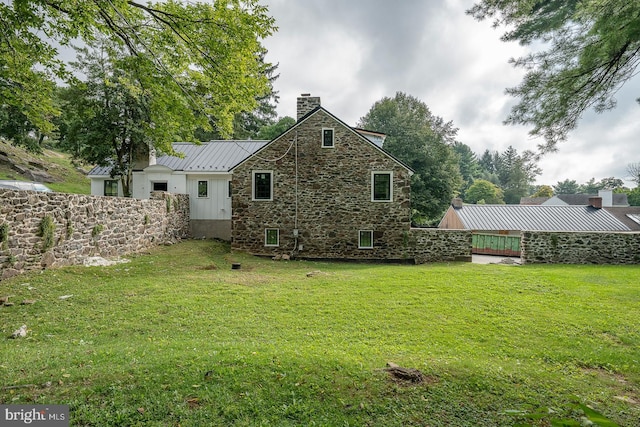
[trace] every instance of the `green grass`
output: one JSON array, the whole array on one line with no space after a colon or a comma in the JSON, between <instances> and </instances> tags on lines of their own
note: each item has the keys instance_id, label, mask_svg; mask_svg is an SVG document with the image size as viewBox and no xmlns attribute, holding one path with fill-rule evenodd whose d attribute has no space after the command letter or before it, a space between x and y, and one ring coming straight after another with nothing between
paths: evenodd
<instances>
[{"instance_id":1,"label":"green grass","mask_svg":"<svg viewBox=\"0 0 640 427\"><path fill-rule=\"evenodd\" d=\"M29 153L21 147L17 147L1 139L0 140L0 152L4 153L13 163L29 169L44 169L57 181L52 183L46 183L53 191L80 194L90 194L90 181L83 172L79 171L72 163L70 155L47 149L43 150L43 154ZM21 175L8 164L0 162L0 180L13 180L30 181L29 177ZM87 165L86 169L91 169Z\"/></svg>"},{"instance_id":2,"label":"green grass","mask_svg":"<svg viewBox=\"0 0 640 427\"><path fill-rule=\"evenodd\" d=\"M10 302L36 298L36 304L0 308L0 326L5 337L25 323L30 331L27 338L0 341L0 403L70 404L73 426L206 426L301 425L354 426L510 426L519 422L548 427L553 419L579 420L584 412L574 404L586 404L622 426L635 426L640 418L640 266L515 266L456 264L409 266L267 260L229 252L226 245L208 241L190 241L131 258L133 262L109 267L75 267L30 274L0 282L0 295L11 295ZM392 381L384 369L387 361L423 371L428 380L415 386ZM545 415L538 420L525 417L542 409ZM241 262L241 270L231 270L231 262Z\"/></svg>"}]
</instances>

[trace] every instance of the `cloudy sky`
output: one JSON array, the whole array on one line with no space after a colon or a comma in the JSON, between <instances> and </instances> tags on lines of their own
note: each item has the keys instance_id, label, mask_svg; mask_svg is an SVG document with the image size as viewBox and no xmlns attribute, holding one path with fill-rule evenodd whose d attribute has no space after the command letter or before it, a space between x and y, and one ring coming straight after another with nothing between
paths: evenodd
<instances>
[{"instance_id":1,"label":"cloudy sky","mask_svg":"<svg viewBox=\"0 0 640 427\"><path fill-rule=\"evenodd\" d=\"M524 47L499 41L503 30L491 28L491 21L478 22L463 12L474 4L471 0L262 0L276 20L279 31L263 42L269 51L267 61L278 64L279 77L274 85L280 96L278 115L295 117L295 100L302 92L322 97L322 106L352 126L379 100L401 91L416 97L426 103L432 112L459 128L458 138L480 156L485 149L502 151L512 144L519 152L535 148L540 141L530 138L527 127L507 126L502 124L515 100L504 94L504 89L519 84L523 73L508 64L509 58L521 56L527 52ZM636 76L617 93L618 108L602 114L587 113L567 142L560 145L558 153L547 155L539 164L543 170L537 184L553 184L570 178L582 184L592 177L599 179L612 176L625 180L627 164L640 162L640 105L634 101L640 96L640 76Z\"/></svg>"}]
</instances>

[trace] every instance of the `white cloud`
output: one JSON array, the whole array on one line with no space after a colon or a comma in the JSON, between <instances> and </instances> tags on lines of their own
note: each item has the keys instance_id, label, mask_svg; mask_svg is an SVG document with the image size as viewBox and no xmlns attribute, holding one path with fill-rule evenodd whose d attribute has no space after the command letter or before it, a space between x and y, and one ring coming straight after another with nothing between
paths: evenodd
<instances>
[{"instance_id":1,"label":"white cloud","mask_svg":"<svg viewBox=\"0 0 640 427\"><path fill-rule=\"evenodd\" d=\"M511 144L519 151L534 149L539 142L529 136L527 127L502 125L515 100L504 93L505 89L519 84L523 73L507 63L510 58L520 56L527 51L520 44L500 42L501 30L492 29L490 21L478 22L463 12L474 4L472 0L445 0L437 1L405 0L394 2L386 0L264 0L280 31L265 41L268 51L267 60L279 64L276 86L280 96L279 114L295 117L295 100L302 92L320 96L324 107L352 126L381 98L403 91L424 101L434 113L460 128L459 139L480 155L486 149L502 151ZM565 179L575 179L581 184L593 176L597 179L613 176L623 179L627 163L640 162L640 108L635 100L640 94L640 78L636 78L618 93L619 107L603 114L588 113L557 153L547 155L540 163L544 173L537 181L551 185Z\"/></svg>"}]
</instances>

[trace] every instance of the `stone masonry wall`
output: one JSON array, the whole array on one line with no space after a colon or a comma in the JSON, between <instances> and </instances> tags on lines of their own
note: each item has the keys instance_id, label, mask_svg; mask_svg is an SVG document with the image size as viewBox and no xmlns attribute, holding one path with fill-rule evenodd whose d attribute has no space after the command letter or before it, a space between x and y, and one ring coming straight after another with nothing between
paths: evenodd
<instances>
[{"instance_id":1,"label":"stone masonry wall","mask_svg":"<svg viewBox=\"0 0 640 427\"><path fill-rule=\"evenodd\" d=\"M232 248L260 255L272 255L285 254L305 258L342 259L402 259L406 236L410 228L410 176L408 170L321 109L233 170ZM393 172L393 202L371 202L371 171ZM252 171L273 171L273 201L252 201ZM373 230L374 249L358 249L359 230ZM335 148L322 148L321 143L322 128L334 128ZM277 247L265 246L265 228L279 229L280 243ZM297 228L298 236L293 235Z\"/></svg>"},{"instance_id":2,"label":"stone masonry wall","mask_svg":"<svg viewBox=\"0 0 640 427\"><path fill-rule=\"evenodd\" d=\"M284 254L305 259L336 259L429 262L460 260L471 260L471 232L431 229L412 229L410 218L410 176L408 170L324 111L320 110L233 170L232 248L260 255L276 256ZM371 202L371 187L372 171L393 172L393 200L389 202ZM273 201L252 201L252 171L271 171L273 175ZM358 249L359 230L373 230L374 245L372 249ZM321 143L321 128L334 128L335 148L322 148ZM279 246L265 246L265 232L267 228L279 229Z\"/></svg>"},{"instance_id":3,"label":"stone masonry wall","mask_svg":"<svg viewBox=\"0 0 640 427\"><path fill-rule=\"evenodd\" d=\"M0 189L0 279L7 278L25 271L50 267L79 264L88 256L110 257L134 253L172 239L186 237L189 231L189 196L156 192L150 200L57 193L46 193ZM53 223L50 248L46 248L45 239L39 230L46 216Z\"/></svg>"},{"instance_id":4,"label":"stone masonry wall","mask_svg":"<svg viewBox=\"0 0 640 427\"><path fill-rule=\"evenodd\" d=\"M433 228L412 228L410 234L412 238L410 248L412 253L411 255L416 264L432 262L455 261L466 261L470 262L472 257L472 232L469 230L449 230Z\"/></svg>"},{"instance_id":5,"label":"stone masonry wall","mask_svg":"<svg viewBox=\"0 0 640 427\"><path fill-rule=\"evenodd\" d=\"M521 238L522 260L525 264L541 263L568 264L640 264L640 233L588 232L556 232L524 231Z\"/></svg>"}]
</instances>

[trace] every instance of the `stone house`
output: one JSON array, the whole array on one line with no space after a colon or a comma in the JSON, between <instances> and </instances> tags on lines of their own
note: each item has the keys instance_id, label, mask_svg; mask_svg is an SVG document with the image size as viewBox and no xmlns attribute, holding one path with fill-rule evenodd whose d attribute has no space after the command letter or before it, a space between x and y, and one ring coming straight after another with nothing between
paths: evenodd
<instances>
[{"instance_id":1,"label":"stone house","mask_svg":"<svg viewBox=\"0 0 640 427\"><path fill-rule=\"evenodd\" d=\"M410 181L412 170L381 148L381 135L350 127L320 105L320 98L304 95L297 100L297 123L287 131L267 144L232 168L232 248L260 255L289 255L305 258L328 259L401 259L401 248L407 247L411 227L410 212Z\"/></svg>"}]
</instances>

